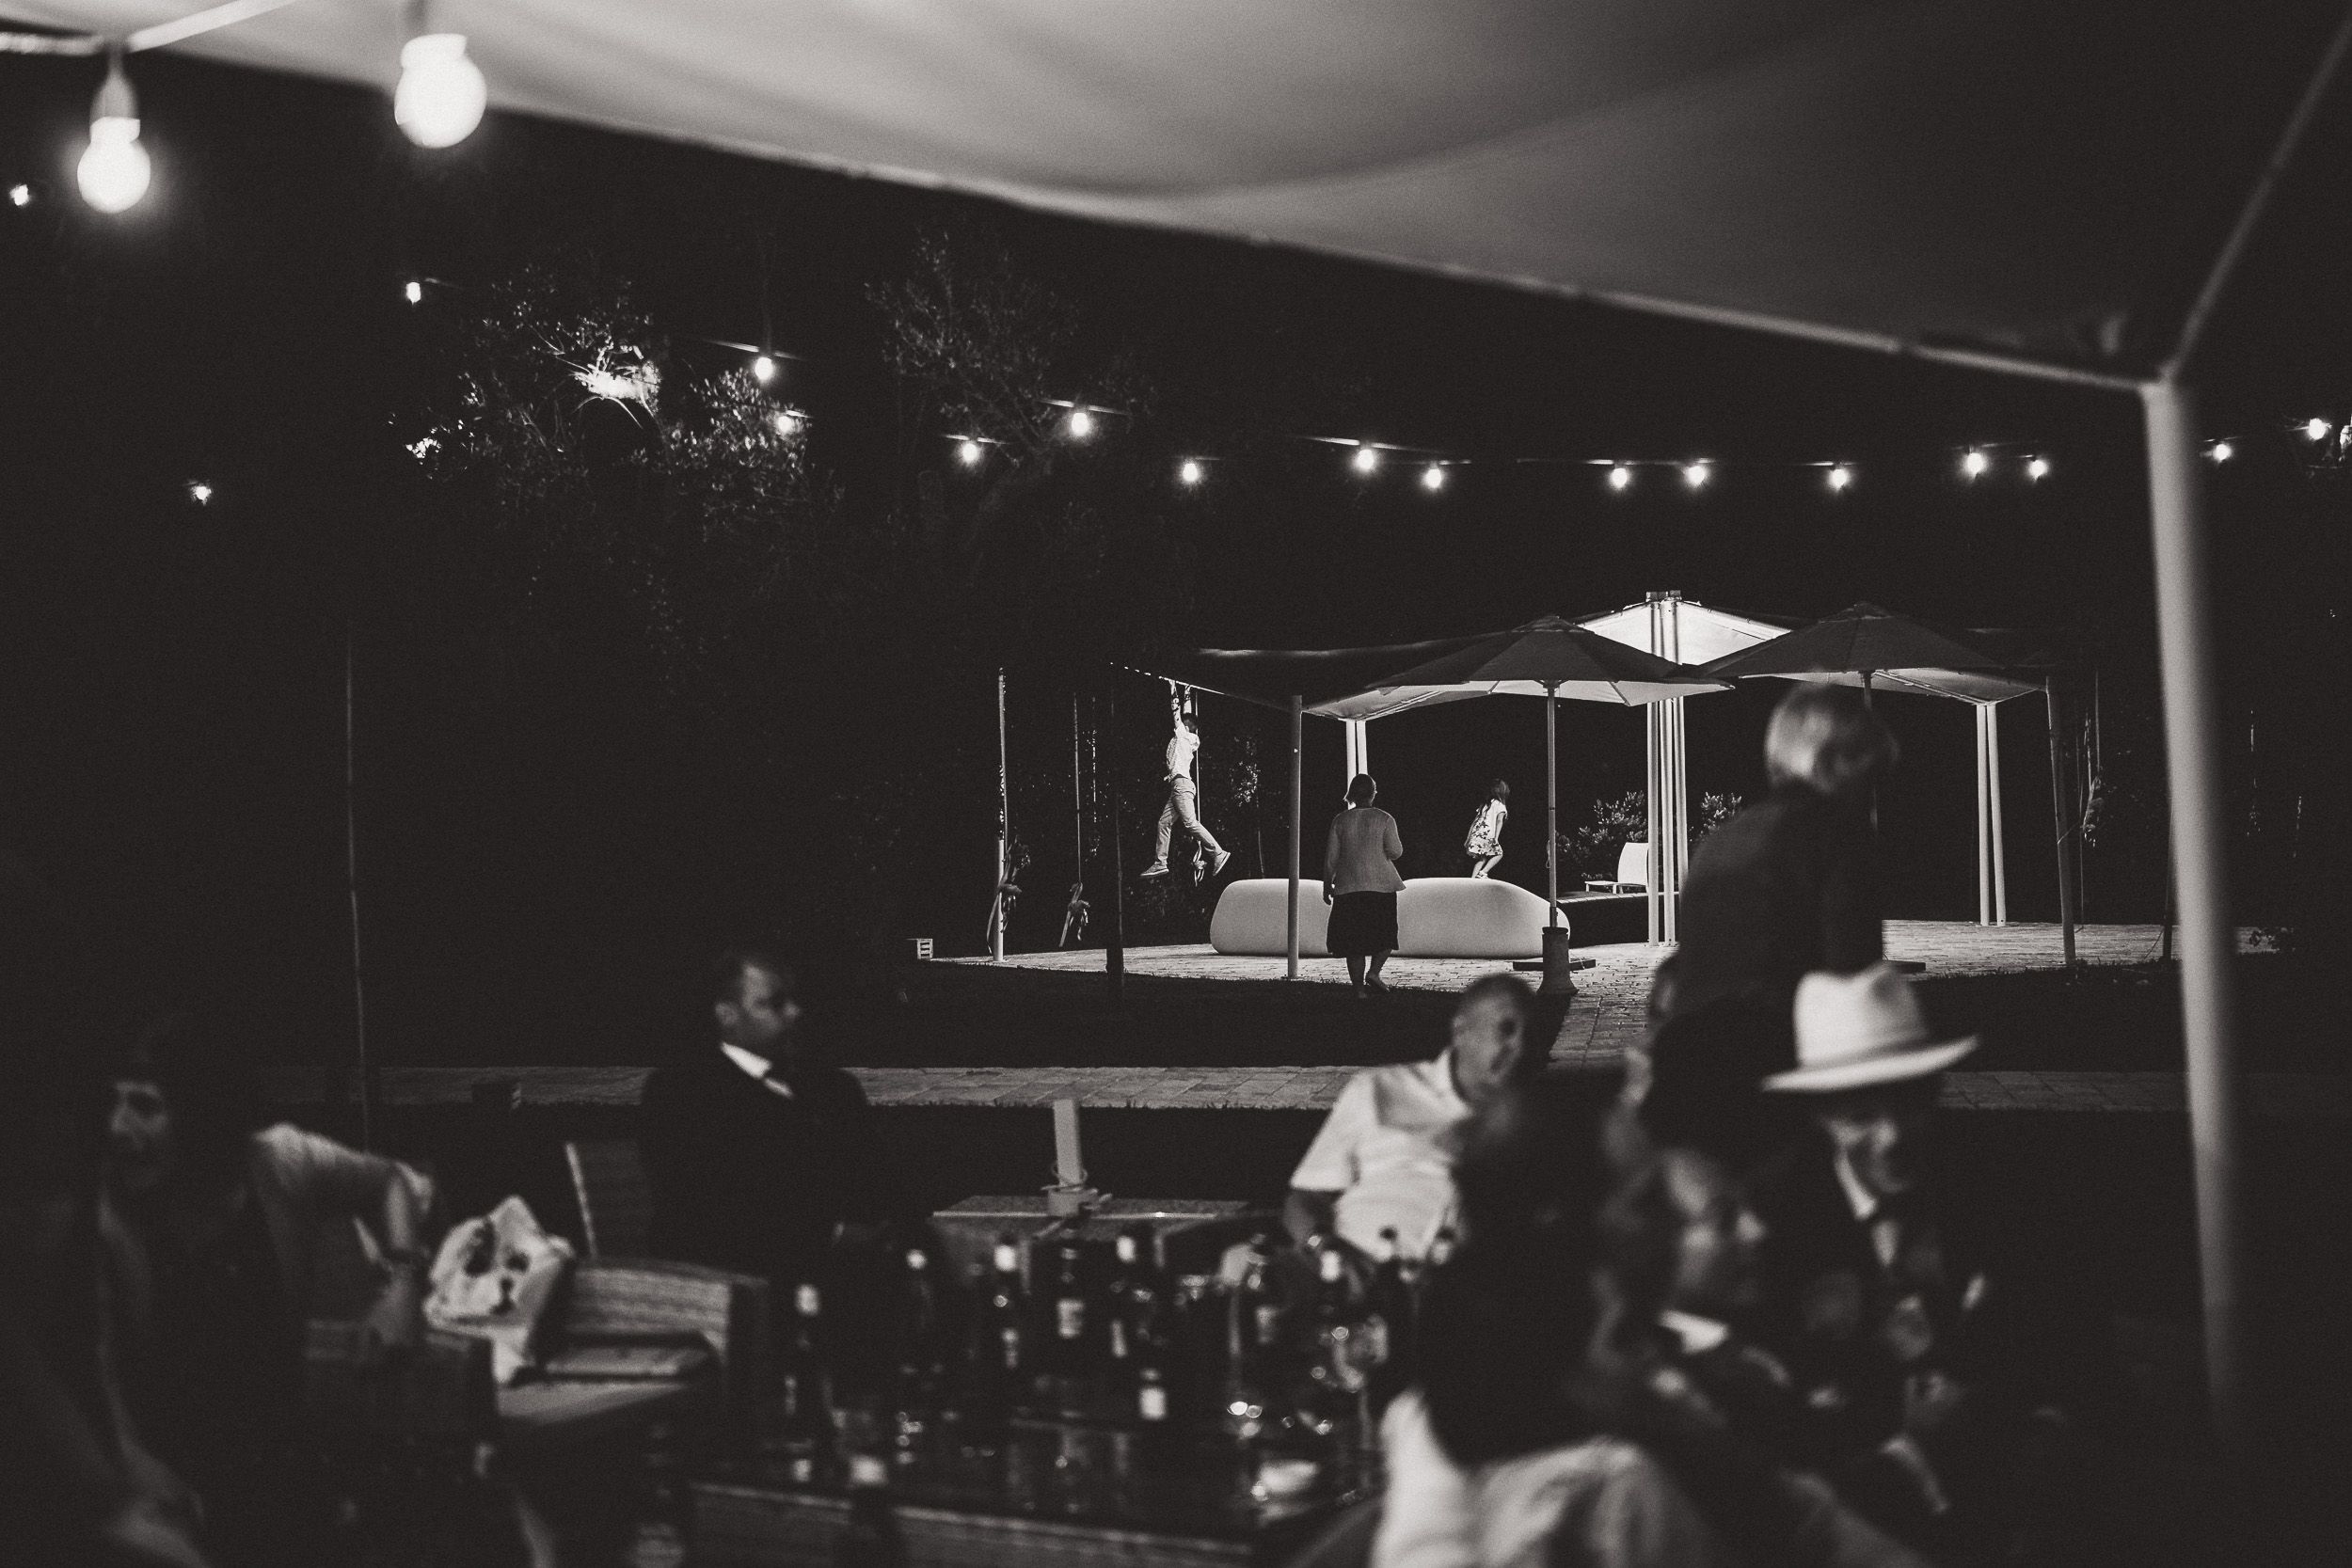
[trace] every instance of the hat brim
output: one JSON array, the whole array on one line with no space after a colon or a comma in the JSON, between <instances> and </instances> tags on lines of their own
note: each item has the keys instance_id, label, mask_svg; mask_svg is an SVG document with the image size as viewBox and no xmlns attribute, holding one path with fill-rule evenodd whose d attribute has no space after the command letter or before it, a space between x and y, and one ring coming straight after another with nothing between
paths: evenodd
<instances>
[{"instance_id":1,"label":"hat brim","mask_svg":"<svg viewBox=\"0 0 2352 1568\"><path fill-rule=\"evenodd\" d=\"M1829 1093L1915 1079L1941 1072L1977 1049L1979 1037L1973 1036L1917 1049L1872 1056L1848 1062L1821 1064L1774 1074L1764 1081L1765 1090L1800 1093Z\"/></svg>"}]
</instances>

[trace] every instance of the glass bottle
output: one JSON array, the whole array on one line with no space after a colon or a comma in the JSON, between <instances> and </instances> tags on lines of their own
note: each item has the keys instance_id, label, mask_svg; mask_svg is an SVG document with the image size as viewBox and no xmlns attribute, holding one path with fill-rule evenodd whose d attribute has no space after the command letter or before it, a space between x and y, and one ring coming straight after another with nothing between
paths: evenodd
<instances>
[{"instance_id":1,"label":"glass bottle","mask_svg":"<svg viewBox=\"0 0 2352 1568\"><path fill-rule=\"evenodd\" d=\"M836 1568L906 1568L908 1551L891 1506L888 1466L878 1457L868 1454L853 1455L849 1471L850 1510L848 1519L834 1543L834 1562Z\"/></svg>"},{"instance_id":2,"label":"glass bottle","mask_svg":"<svg viewBox=\"0 0 2352 1568\"><path fill-rule=\"evenodd\" d=\"M830 1373L820 1351L821 1295L815 1283L803 1283L796 1289L792 1328L780 1358L777 1456L788 1485L817 1487L833 1480L833 1400Z\"/></svg>"},{"instance_id":3,"label":"glass bottle","mask_svg":"<svg viewBox=\"0 0 2352 1568\"><path fill-rule=\"evenodd\" d=\"M948 1358L939 1290L925 1248L910 1247L904 1255L905 1270L898 1320L898 1363L893 1403L893 1446L897 1464L907 1469L929 1462L943 1402Z\"/></svg>"}]
</instances>

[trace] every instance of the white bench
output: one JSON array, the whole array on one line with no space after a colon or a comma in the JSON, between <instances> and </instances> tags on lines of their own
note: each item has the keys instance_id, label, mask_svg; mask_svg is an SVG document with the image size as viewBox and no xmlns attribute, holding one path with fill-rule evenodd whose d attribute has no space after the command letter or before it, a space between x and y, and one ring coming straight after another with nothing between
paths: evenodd
<instances>
[{"instance_id":1,"label":"white bench","mask_svg":"<svg viewBox=\"0 0 2352 1568\"><path fill-rule=\"evenodd\" d=\"M1540 895L1499 879L1453 877L1410 879L1398 897L1399 957L1514 959L1540 958L1548 906ZM1283 957L1288 951L1286 906L1287 879L1251 879L1229 883L1219 899L1209 927L1211 945L1220 954ZM1323 902L1321 879L1301 879L1298 918L1301 957L1327 958L1328 907Z\"/></svg>"}]
</instances>

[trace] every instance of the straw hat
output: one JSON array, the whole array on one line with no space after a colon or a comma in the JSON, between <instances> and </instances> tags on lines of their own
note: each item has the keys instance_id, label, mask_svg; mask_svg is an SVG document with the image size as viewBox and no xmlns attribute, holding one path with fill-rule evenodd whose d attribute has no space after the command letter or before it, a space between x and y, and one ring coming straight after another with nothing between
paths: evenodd
<instances>
[{"instance_id":1,"label":"straw hat","mask_svg":"<svg viewBox=\"0 0 2352 1568\"><path fill-rule=\"evenodd\" d=\"M1920 1078L1942 1071L1977 1048L1977 1036L1940 1041L1933 1039L1918 1003L1903 974L1891 964L1880 963L1851 975L1818 972L1804 976L1794 996L1794 1027L1799 1067L1765 1079L1766 1089L1791 1092L1830 1093Z\"/></svg>"}]
</instances>

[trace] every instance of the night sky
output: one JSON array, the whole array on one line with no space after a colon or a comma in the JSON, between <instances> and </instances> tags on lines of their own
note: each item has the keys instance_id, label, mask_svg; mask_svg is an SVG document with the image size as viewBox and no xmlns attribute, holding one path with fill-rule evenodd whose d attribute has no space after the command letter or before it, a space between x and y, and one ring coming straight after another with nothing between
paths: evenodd
<instances>
[{"instance_id":1,"label":"night sky","mask_svg":"<svg viewBox=\"0 0 2352 1568\"><path fill-rule=\"evenodd\" d=\"M1071 696L1099 723L1103 657L1161 645L1311 646L1441 636L1613 608L1665 587L1724 608L1806 618L1864 599L1956 625L2069 628L2097 647L2108 802L2089 871L2091 919L2153 919L2161 904L2160 778L2139 414L2133 399L1757 337L1232 244L1101 229L978 202L499 116L446 154L410 148L378 96L148 55L136 70L155 185L131 214L103 219L72 195L95 68L87 61L0 59L0 185L27 184L31 204L0 208L9 366L0 425L0 554L8 721L1 839L14 896L106 989L115 1019L191 995L250 1019L275 1053L331 1056L350 1030L342 703L349 636L360 714L358 811L373 1005L388 1059L628 1059L671 1018L696 953L752 924L977 946L993 832L993 667L1010 670L1016 828L1041 861L1015 938L1048 945L1069 875ZM451 324L528 266L629 299L665 333L668 383L719 376L744 357L702 340L770 341L795 355L777 391L814 418L805 462L846 529L884 534L919 510L924 469L962 507L951 448L884 367L870 289L902 276L922 232L1001 247L1074 311L1065 398L1143 377L1151 412L1117 419L1066 483L1110 540L1100 577L975 578L974 604L920 569L859 584L838 634L816 621L737 640L706 690L654 679L623 626L556 610L517 620L498 578L440 553L432 486L405 450L446 383ZM2212 484L2250 919L2292 919L2296 889L2340 884L2345 811L2345 491L2290 424L2352 413L2345 203L2352 116L2339 102L2291 179L2213 333L2201 372L2209 432L2238 438ZM1541 723L1534 704L1473 703L1375 727L1374 766L1426 874L1443 873L1489 774L1518 789L1504 876L1541 885ZM1910 758L1885 806L1896 915L1973 914L1967 720L1958 704L1889 703ZM2041 712L2019 703L2005 717L2014 912L2053 915ZM1564 709L1563 819L1643 780L1637 716ZM1754 793L1768 689L1692 705L1693 787ZM1127 866L1146 853L1160 700L1130 675L1104 746L1128 778ZM1434 496L1400 462L1365 483L1308 435L1377 439L1462 461ZM1212 702L1208 752L1279 758L1279 719ZM1211 826L1279 865L1279 780L1262 814L1210 791ZM1620 498L1587 458L1715 459L1701 493L1651 467ZM1308 821L1338 804L1337 727L1311 725ZM1971 485L1957 460L1983 441L2004 465ZM1852 462L1859 483L1833 499L1813 462ZM1216 458L1197 493L1172 483L1180 455ZM1198 939L1140 909L1135 938ZM2028 451L2054 465L2039 485L2015 471Z\"/></svg>"}]
</instances>

